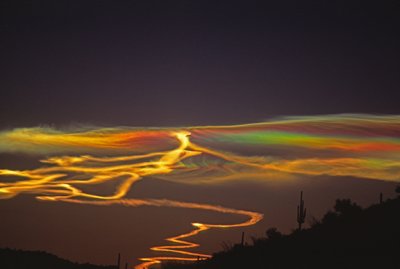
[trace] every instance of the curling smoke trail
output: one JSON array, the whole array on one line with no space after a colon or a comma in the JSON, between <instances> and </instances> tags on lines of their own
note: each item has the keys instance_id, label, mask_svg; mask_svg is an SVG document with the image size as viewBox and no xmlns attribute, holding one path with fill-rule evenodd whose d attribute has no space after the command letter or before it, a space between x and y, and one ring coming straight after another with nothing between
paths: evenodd
<instances>
[{"instance_id":1,"label":"curling smoke trail","mask_svg":"<svg viewBox=\"0 0 400 269\"><path fill-rule=\"evenodd\" d=\"M180 167L178 163L186 158L198 155L203 152L196 150L190 150L189 132L183 131L171 133L180 143L178 148L169 151L133 156L126 156L103 158L89 156L73 157L51 157L41 162L54 164L54 166L27 171L0 170L0 175L16 176L28 179L11 183L0 183L0 193L3 198L10 198L21 193L28 193L37 194L36 199L48 201L60 201L73 203L99 205L109 205L118 204L126 206L159 206L198 209L247 216L248 220L239 224L223 225L196 223L191 224L196 228L190 232L166 239L168 241L177 245L155 246L150 249L154 251L181 254L183 257L162 256L149 258L140 258L143 262L135 269L145 269L162 261L171 260L178 260L195 261L197 257L206 258L211 257L205 254L193 252L186 250L200 246L198 244L182 240L212 228L229 228L253 225L262 219L262 214L248 211L232 209L213 205L194 203L188 203L168 200L136 199L122 199L130 189L133 183L145 176L161 174L166 174ZM102 196L86 193L75 186L80 185L92 185L119 178L120 176L125 178L112 196ZM68 178L68 173L80 173L91 175L91 179L80 179ZM120 162L132 161L143 160L142 162L125 164L114 164ZM105 164L113 164L115 165L103 166L97 166L93 164ZM145 160L150 157L160 157L155 160ZM91 166L84 166L89 162Z\"/></svg>"},{"instance_id":2,"label":"curling smoke trail","mask_svg":"<svg viewBox=\"0 0 400 269\"><path fill-rule=\"evenodd\" d=\"M173 181L192 184L213 183L242 178L250 178L261 180L273 176L274 180L279 180L289 176L309 175L350 176L359 178L400 182L400 116L342 115L326 116L289 118L256 124L178 128L150 129L117 128L89 129L78 131L63 132L47 128L24 128L0 132L0 153L23 153L50 156L42 160L45 166L30 170L0 169L0 176L11 178L0 182L0 198L8 199L20 194L26 193L35 195L37 199L44 201L56 201L104 206L117 204L127 206L157 206L199 209L245 216L248 220L239 224L225 225L216 225L200 223L192 223L194 229L190 232L166 239L171 245L153 247L152 250L177 255L142 258L143 263L136 269L144 269L154 264L167 260L193 260L210 256L192 251L198 245L185 240L190 237L212 228L228 228L252 225L258 222L263 216L259 213L204 204L189 203L167 200L141 199L127 199L126 195L136 182L150 176ZM101 195L84 191L85 186L98 185L107 182L118 182L115 192L108 195ZM68 156L60 154L73 154Z\"/></svg>"},{"instance_id":3,"label":"curling smoke trail","mask_svg":"<svg viewBox=\"0 0 400 269\"><path fill-rule=\"evenodd\" d=\"M188 251L186 250L198 247L198 244L183 240L183 239L191 237L212 228L231 228L248 226L253 225L260 221L264 217L260 213L242 210L233 209L214 205L194 203L182 202L169 200L151 199L122 199L107 201L86 201L70 199L63 199L60 201L83 204L101 205L99 206L120 205L133 207L142 206L173 207L182 208L199 209L223 213L239 215L248 217L248 220L244 222L235 224L216 224L192 223L192 225L195 229L187 233L165 239L175 245L154 246L150 249L154 251L185 255L184 257L170 256L160 256L148 258L141 258L142 263L134 267L137 269L144 269L154 264L157 264L163 261L195 261L201 258L209 258L210 255Z\"/></svg>"}]
</instances>

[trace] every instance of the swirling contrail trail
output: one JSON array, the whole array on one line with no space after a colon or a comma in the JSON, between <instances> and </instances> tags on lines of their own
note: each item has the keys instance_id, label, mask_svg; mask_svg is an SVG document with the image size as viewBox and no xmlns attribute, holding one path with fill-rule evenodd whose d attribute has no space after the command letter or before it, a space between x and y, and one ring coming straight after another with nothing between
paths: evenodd
<instances>
[{"instance_id":1,"label":"swirling contrail trail","mask_svg":"<svg viewBox=\"0 0 400 269\"><path fill-rule=\"evenodd\" d=\"M249 217L247 221L236 224L224 225L197 223L191 223L196 228L191 232L165 239L177 245L156 246L150 250L180 254L184 257L163 256L148 258L140 258L144 262L134 268L139 269L144 269L154 264L167 260L183 260L192 261L198 257L207 258L211 256L200 253L186 251L200 245L182 240L195 235L201 232L213 228L229 228L253 225L262 219L262 214L254 212L234 209L213 205L166 200L144 199L122 199L135 181L139 180L145 176L169 173L179 167L178 163L183 159L203 153L197 150L187 150L190 146L189 132L184 131L170 133L176 137L180 143L179 147L169 151L133 156L106 157L102 158L89 156L73 157L53 157L42 161L46 163L56 164L56 166L35 169L30 171L0 170L0 175L8 175L17 176L29 179L10 183L0 183L0 192L3 198L9 198L21 193L30 193L37 194L36 199L50 201L60 201L73 203L99 205L109 205L118 204L126 206L158 206L200 209L225 213L241 215ZM114 194L109 196L102 196L86 193L75 186L97 184L118 178L125 177L124 181L119 186ZM79 173L91 175L91 179L76 179L67 177L69 173ZM97 164L110 164L138 160L145 161L135 163L100 166ZM143 160L150 157L160 157L156 160ZM91 162L90 166L84 165Z\"/></svg>"},{"instance_id":2,"label":"swirling contrail trail","mask_svg":"<svg viewBox=\"0 0 400 269\"><path fill-rule=\"evenodd\" d=\"M144 129L126 128L87 128L77 131L60 131L49 128L22 128L0 132L0 153L23 153L49 156L41 161L45 166L30 170L0 169L0 176L9 177L13 179L0 182L0 198L8 199L20 194L26 193L35 195L38 200L88 204L103 206L117 204L127 206L157 206L191 208L246 216L248 220L239 224L219 225L200 223L192 223L194 229L190 232L166 239L171 245L151 247L153 251L171 253L177 256L162 256L142 259L143 263L135 268L142 269L165 260L194 260L198 257L210 257L206 254L191 252L198 245L185 239L212 228L228 228L253 225L263 218L261 213L227 208L221 206L166 200L142 199L127 199L126 195L134 183L149 176L188 184L211 183L242 178L264 179L271 176L276 180L304 175L350 176L360 178L400 182L400 116L343 115L288 118L263 123L227 126L213 126L178 128L150 128ZM111 181L119 183L114 192L108 195L101 195L84 191L84 186L100 184Z\"/></svg>"},{"instance_id":3,"label":"swirling contrail trail","mask_svg":"<svg viewBox=\"0 0 400 269\"><path fill-rule=\"evenodd\" d=\"M150 249L154 251L165 252L184 255L190 257L162 256L139 259L144 262L136 266L135 269L143 269L163 261L194 261L200 258L209 258L210 255L188 251L186 249L196 248L200 245L198 244L182 240L191 237L212 228L231 228L248 226L253 225L260 221L264 217L260 213L242 210L233 209L214 205L195 203L182 202L178 201L154 199L122 199L106 201L86 201L71 199L62 199L61 201L74 203L106 206L118 204L119 205L135 207L140 206L175 207L180 208L199 209L224 213L240 215L248 217L247 221L241 223L231 224L216 224L192 223L195 229L187 233L165 239L168 241L176 245L155 246Z\"/></svg>"}]
</instances>

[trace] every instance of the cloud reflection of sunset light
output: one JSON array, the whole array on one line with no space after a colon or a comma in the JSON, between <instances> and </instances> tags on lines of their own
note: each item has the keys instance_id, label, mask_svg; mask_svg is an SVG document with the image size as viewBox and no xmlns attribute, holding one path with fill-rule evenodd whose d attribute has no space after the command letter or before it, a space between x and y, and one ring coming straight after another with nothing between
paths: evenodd
<instances>
[{"instance_id":1,"label":"cloud reflection of sunset light","mask_svg":"<svg viewBox=\"0 0 400 269\"><path fill-rule=\"evenodd\" d=\"M206 204L157 199L132 199L125 197L136 182L150 176L165 180L194 184L217 183L238 178L252 178L259 181L265 179L265 175L274 175L273 180L279 181L288 176L307 175L351 176L360 178L400 182L400 116L343 115L289 118L261 123L244 125L146 129L120 128L103 128L68 131L59 131L47 128L24 128L0 132L0 153L22 153L46 157L41 160L44 166L30 170L0 169L0 176L19 179L0 181L0 198L9 199L22 193L33 194L40 201L55 201L103 206L119 205L131 207L146 206L188 208L236 215L246 217L245 221L234 224L210 224L198 222L191 223L194 230L166 239L169 245L151 247L152 251L175 255L141 258L142 263L135 268L142 269L163 261L189 261L211 257L207 254L192 252L199 245L185 240L210 229L242 227L255 224L263 218L261 213ZM117 185L113 192L106 195L86 192L82 188L88 185L96 185L114 181Z\"/></svg>"}]
</instances>

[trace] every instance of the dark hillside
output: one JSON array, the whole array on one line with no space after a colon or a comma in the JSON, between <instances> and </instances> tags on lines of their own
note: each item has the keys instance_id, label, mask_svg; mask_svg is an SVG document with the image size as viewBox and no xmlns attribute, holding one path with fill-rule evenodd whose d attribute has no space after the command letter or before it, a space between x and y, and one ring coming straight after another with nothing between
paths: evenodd
<instances>
[{"instance_id":1,"label":"dark hillside","mask_svg":"<svg viewBox=\"0 0 400 269\"><path fill-rule=\"evenodd\" d=\"M25 269L29 268L40 269L116 269L116 266L101 266L89 264L82 264L74 263L51 254L45 252L39 251L27 251L10 249L6 248L7 249L0 249L0 269Z\"/></svg>"},{"instance_id":2,"label":"dark hillside","mask_svg":"<svg viewBox=\"0 0 400 269\"><path fill-rule=\"evenodd\" d=\"M331 269L338 268L344 269L349 268L375 268L396 269L400 268L400 199L394 199L363 209L348 200L337 200L334 210L327 213L321 221L316 221L311 228L300 231L295 231L289 235L283 235L271 228L267 233L267 237L255 240L253 246L246 246L236 245L224 252L215 253L211 259L191 264L165 264L163 269L210 269L261 268L269 269L302 268L312 269L317 268Z\"/></svg>"}]
</instances>

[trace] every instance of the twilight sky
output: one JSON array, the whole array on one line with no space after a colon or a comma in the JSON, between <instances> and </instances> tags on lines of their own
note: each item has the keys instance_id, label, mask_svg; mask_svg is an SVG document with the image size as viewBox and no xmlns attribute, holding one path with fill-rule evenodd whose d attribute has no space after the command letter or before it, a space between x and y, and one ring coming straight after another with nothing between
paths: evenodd
<instances>
[{"instance_id":1,"label":"twilight sky","mask_svg":"<svg viewBox=\"0 0 400 269\"><path fill-rule=\"evenodd\" d=\"M194 148L190 149L214 156L184 164L190 167L200 167L203 173L200 177L196 172L162 177L152 175L136 183L126 195L131 199L161 199L217 205L263 213L265 219L251 227L215 231L210 230L194 239L201 244L200 250L205 253L220 250L220 242L239 240L241 230L260 237L268 227L276 226L286 232L295 227L295 213L299 190L304 190L309 216L320 217L334 202L335 198L350 198L365 206L377 201L380 191L390 198L398 180L393 174L397 170L398 142L400 122L396 116L377 118L372 114L400 115L400 66L400 4L396 1L281 1L275 3L264 1L131 1L11 1L1 1L0 6L0 89L0 169L32 171L58 162L39 163L39 160L64 156L94 155L98 157L123 156L168 150L179 144L169 136L171 130L189 130L191 141L201 146L246 157L259 164L258 155L280 172L260 174L235 166L239 159L223 159L229 164L219 163L222 156ZM118 250L134 265L137 258L157 255L148 249L162 243L165 237L191 231L190 222L212 223L241 222L243 218L195 209L147 207L130 208L113 205L109 207L40 201L24 193L12 199L0 199L1 230L9 231L0 239L0 247L10 247L45 250L75 261L88 261L96 263L112 263ZM107 126L107 132L123 134L142 130L146 133L137 140L107 138L92 145L93 132L103 132ZM191 126L228 125L267 121L271 122L251 130L239 128L231 132L212 128L196 129ZM339 162L326 164L322 168L311 162L311 158L352 158L358 163ZM235 180L211 180L220 176L212 168L226 167L236 173ZM117 142L127 147L119 150L98 149L99 145ZM95 190L103 194L115 189L115 184L108 182ZM77 142L68 138L69 133L90 133ZM148 129L131 127L184 127L152 130L157 134L147 136ZM302 117L308 115L322 115L356 113L336 116ZM298 116L299 124L284 116ZM186 184L187 178L196 179L195 184ZM291 176L282 180L282 169ZM299 160L303 163L294 165L288 162ZM164 142L165 131L170 140Z\"/></svg>"},{"instance_id":2,"label":"twilight sky","mask_svg":"<svg viewBox=\"0 0 400 269\"><path fill-rule=\"evenodd\" d=\"M1 1L1 81L2 97L0 103L1 125L6 127L82 123L102 125L161 126L239 123L262 121L273 116L342 113L398 113L400 37L398 1L325 1L189 1L149 1L24 1Z\"/></svg>"}]
</instances>

